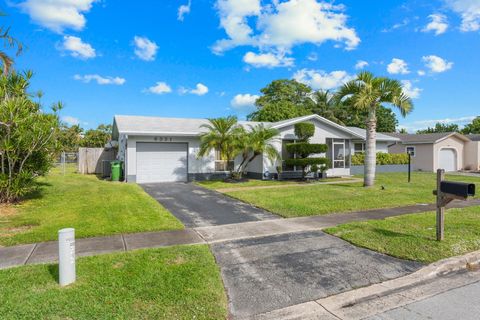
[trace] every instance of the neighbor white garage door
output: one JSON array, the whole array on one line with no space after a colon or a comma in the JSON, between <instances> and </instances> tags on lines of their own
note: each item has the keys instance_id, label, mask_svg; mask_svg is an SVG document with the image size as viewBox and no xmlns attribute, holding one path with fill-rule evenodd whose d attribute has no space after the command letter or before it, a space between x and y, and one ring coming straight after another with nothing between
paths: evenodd
<instances>
[{"instance_id":1,"label":"neighbor white garage door","mask_svg":"<svg viewBox=\"0 0 480 320\"><path fill-rule=\"evenodd\" d=\"M447 172L457 171L457 165L456 150L448 148L443 149L439 150L439 169L443 169Z\"/></svg>"},{"instance_id":2,"label":"neighbor white garage door","mask_svg":"<svg viewBox=\"0 0 480 320\"><path fill-rule=\"evenodd\" d=\"M137 183L169 182L178 181L187 181L187 155L188 145L185 143L136 143L137 157Z\"/></svg>"}]
</instances>

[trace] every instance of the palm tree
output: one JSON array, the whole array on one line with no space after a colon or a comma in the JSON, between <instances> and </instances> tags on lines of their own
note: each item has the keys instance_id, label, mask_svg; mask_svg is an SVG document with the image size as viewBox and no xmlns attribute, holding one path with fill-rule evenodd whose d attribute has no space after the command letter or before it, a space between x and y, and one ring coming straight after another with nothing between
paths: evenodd
<instances>
[{"instance_id":1,"label":"palm tree","mask_svg":"<svg viewBox=\"0 0 480 320\"><path fill-rule=\"evenodd\" d=\"M10 35L10 28L0 27L0 39L3 40L5 47L12 48L17 47L16 56L18 56L22 52L23 48L22 43L17 40ZM3 66L3 75L8 74L10 70L13 63L13 59L5 52L0 50L0 60ZM0 11L0 16L5 16L5 14Z\"/></svg>"},{"instance_id":2,"label":"palm tree","mask_svg":"<svg viewBox=\"0 0 480 320\"><path fill-rule=\"evenodd\" d=\"M336 99L340 102L349 99L349 102L354 108L368 112L366 123L366 141L365 164L364 187L374 186L376 163L376 127L377 123L376 112L377 108L383 103L390 104L398 109L404 118L413 108L413 104L411 99L405 93L399 81L383 77L376 77L370 72L365 71L359 73L354 80L347 82L340 88L336 94Z\"/></svg>"},{"instance_id":3,"label":"palm tree","mask_svg":"<svg viewBox=\"0 0 480 320\"><path fill-rule=\"evenodd\" d=\"M237 124L237 118L233 116L213 119L209 119L209 123L200 126L208 130L200 135L200 149L198 153L199 158L209 154L213 151L219 152L223 160L227 160L227 164L235 157L237 150L236 144L237 142L237 136L239 135L241 128ZM233 168L229 168L232 174Z\"/></svg>"},{"instance_id":4,"label":"palm tree","mask_svg":"<svg viewBox=\"0 0 480 320\"><path fill-rule=\"evenodd\" d=\"M338 117L339 113L343 111L342 107L335 98L334 94L328 90L320 90L313 93L312 100L316 103L312 108L313 112L329 120L341 125L345 125L342 120Z\"/></svg>"},{"instance_id":5,"label":"palm tree","mask_svg":"<svg viewBox=\"0 0 480 320\"><path fill-rule=\"evenodd\" d=\"M269 160L273 162L281 156L273 144L279 133L277 129L267 127L262 124L259 124L255 126L249 126L249 130L245 132L239 140L242 157L242 161L237 170L237 173L241 176L245 171L249 164L257 157L263 154L266 155Z\"/></svg>"}]
</instances>

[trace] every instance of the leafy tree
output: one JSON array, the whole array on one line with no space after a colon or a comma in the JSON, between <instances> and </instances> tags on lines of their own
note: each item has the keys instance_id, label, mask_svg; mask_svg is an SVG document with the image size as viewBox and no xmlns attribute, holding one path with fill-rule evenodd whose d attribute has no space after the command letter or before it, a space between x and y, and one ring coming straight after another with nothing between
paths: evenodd
<instances>
[{"instance_id":1,"label":"leafy tree","mask_svg":"<svg viewBox=\"0 0 480 320\"><path fill-rule=\"evenodd\" d=\"M255 103L257 110L249 115L248 114L248 119L256 121L279 121L303 115L310 114L315 102L311 99L312 93L312 89L306 85L293 80L282 79L280 80L275 80L260 90L263 95L257 99Z\"/></svg>"},{"instance_id":2,"label":"leafy tree","mask_svg":"<svg viewBox=\"0 0 480 320\"><path fill-rule=\"evenodd\" d=\"M477 116L471 123L466 125L462 131L462 133L467 134L480 134L480 116Z\"/></svg>"},{"instance_id":3,"label":"leafy tree","mask_svg":"<svg viewBox=\"0 0 480 320\"><path fill-rule=\"evenodd\" d=\"M78 125L69 126L65 123L61 123L59 133L57 138L58 146L61 151L72 152L76 152L82 143L83 135L83 129Z\"/></svg>"},{"instance_id":4,"label":"leafy tree","mask_svg":"<svg viewBox=\"0 0 480 320\"><path fill-rule=\"evenodd\" d=\"M11 48L17 48L16 53L16 57L22 52L23 48L23 44L10 35L10 28L0 27L0 39L4 42L4 47ZM0 50L0 61L2 62L3 74L6 75L10 70L13 64L13 59L4 51ZM6 15L0 12L0 16Z\"/></svg>"},{"instance_id":5,"label":"leafy tree","mask_svg":"<svg viewBox=\"0 0 480 320\"><path fill-rule=\"evenodd\" d=\"M95 129L91 129L86 131L84 137L81 141L81 146L86 147L104 147L111 139L112 125L101 124Z\"/></svg>"},{"instance_id":6,"label":"leafy tree","mask_svg":"<svg viewBox=\"0 0 480 320\"><path fill-rule=\"evenodd\" d=\"M314 135L315 127L313 123L304 122L295 124L294 128L296 137L299 138L297 142L286 145L287 151L296 155L296 158L292 159L286 159L286 164L290 166L300 166L302 169L302 179L305 179L307 173L307 169L311 168L311 171L317 171L319 165L324 166L328 166L328 159L324 157L311 157L311 155L323 153L327 152L327 145L323 144L310 144L309 140ZM317 169L317 170L312 170L312 168Z\"/></svg>"},{"instance_id":7,"label":"leafy tree","mask_svg":"<svg viewBox=\"0 0 480 320\"><path fill-rule=\"evenodd\" d=\"M358 74L355 79L348 82L342 86L336 94L337 101L344 101L347 99L353 108L369 113L366 119L366 144L364 186L374 186L376 163L376 142L377 120L377 108L383 104L390 104L397 108L404 117L413 109L413 104L411 100L403 91L402 85L399 81L383 77L375 77L371 72L363 71Z\"/></svg>"},{"instance_id":8,"label":"leafy tree","mask_svg":"<svg viewBox=\"0 0 480 320\"><path fill-rule=\"evenodd\" d=\"M403 134L408 134L408 132L406 128L402 128L398 130L398 133Z\"/></svg>"},{"instance_id":9,"label":"leafy tree","mask_svg":"<svg viewBox=\"0 0 480 320\"><path fill-rule=\"evenodd\" d=\"M259 108L255 111L247 116L248 120L254 121L269 122L275 122L293 118L311 114L311 112L303 107L298 107L291 103L287 101L282 101L265 105L264 107Z\"/></svg>"},{"instance_id":10,"label":"leafy tree","mask_svg":"<svg viewBox=\"0 0 480 320\"><path fill-rule=\"evenodd\" d=\"M433 128L429 127L426 129L422 130L418 130L417 133L418 134L436 133L459 132L459 126L456 124L450 124L436 123L434 127Z\"/></svg>"},{"instance_id":11,"label":"leafy tree","mask_svg":"<svg viewBox=\"0 0 480 320\"><path fill-rule=\"evenodd\" d=\"M336 99L334 94L328 91L319 90L313 94L313 100L315 101L315 105L312 110L315 113L327 119L344 126L352 126L366 129L366 122L365 120L368 116L368 111L360 110L351 105L350 101L339 101ZM391 109L385 107L381 105L377 107L377 131L382 132L395 132L398 122L396 116Z\"/></svg>"},{"instance_id":12,"label":"leafy tree","mask_svg":"<svg viewBox=\"0 0 480 320\"><path fill-rule=\"evenodd\" d=\"M52 113L43 112L40 103L33 101L31 96L27 93L32 75L32 72L20 73L11 72L5 75L0 76L0 202L17 202L21 197L36 188L35 178L46 173L53 164L53 157L57 150L55 140L59 130L59 121L56 112L61 108L61 104L54 105Z\"/></svg>"}]
</instances>

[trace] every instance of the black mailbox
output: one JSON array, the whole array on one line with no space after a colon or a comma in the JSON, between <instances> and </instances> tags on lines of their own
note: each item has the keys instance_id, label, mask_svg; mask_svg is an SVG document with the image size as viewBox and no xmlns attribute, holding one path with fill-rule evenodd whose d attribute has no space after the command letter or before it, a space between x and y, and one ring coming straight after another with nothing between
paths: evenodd
<instances>
[{"instance_id":1,"label":"black mailbox","mask_svg":"<svg viewBox=\"0 0 480 320\"><path fill-rule=\"evenodd\" d=\"M460 182L442 181L440 187L440 191L443 193L450 194L466 198L470 196L474 196L475 194L475 184L466 183Z\"/></svg>"}]
</instances>

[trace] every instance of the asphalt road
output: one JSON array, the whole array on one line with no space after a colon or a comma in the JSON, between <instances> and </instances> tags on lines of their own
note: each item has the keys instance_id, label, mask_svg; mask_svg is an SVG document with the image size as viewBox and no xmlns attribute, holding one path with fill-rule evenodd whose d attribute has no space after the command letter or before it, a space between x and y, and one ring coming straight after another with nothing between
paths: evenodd
<instances>
[{"instance_id":1,"label":"asphalt road","mask_svg":"<svg viewBox=\"0 0 480 320\"><path fill-rule=\"evenodd\" d=\"M454 289L420 301L401 307L389 311L369 318L369 320L423 320L427 319L444 320L476 320L480 318L480 281L458 288Z\"/></svg>"},{"instance_id":2,"label":"asphalt road","mask_svg":"<svg viewBox=\"0 0 480 320\"><path fill-rule=\"evenodd\" d=\"M342 240L319 231L309 231L218 243L211 246L213 252L219 265L228 295L230 312L235 317L249 316L309 301L402 276L418 269L421 265L415 262L405 261L354 246Z\"/></svg>"},{"instance_id":3,"label":"asphalt road","mask_svg":"<svg viewBox=\"0 0 480 320\"><path fill-rule=\"evenodd\" d=\"M143 184L141 185L147 193L158 201L184 224L188 228L211 226L274 219L279 219L279 217L266 211L240 201L231 198L217 192L200 187L190 183L158 183L156 184Z\"/></svg>"}]
</instances>

